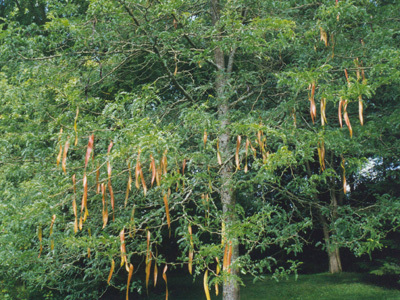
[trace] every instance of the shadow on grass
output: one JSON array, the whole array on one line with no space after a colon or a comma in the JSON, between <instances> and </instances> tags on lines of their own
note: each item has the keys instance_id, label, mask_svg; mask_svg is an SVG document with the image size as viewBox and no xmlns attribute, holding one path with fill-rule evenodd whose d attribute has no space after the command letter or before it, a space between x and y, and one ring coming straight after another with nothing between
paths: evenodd
<instances>
[{"instance_id":1,"label":"shadow on grass","mask_svg":"<svg viewBox=\"0 0 400 300\"><path fill-rule=\"evenodd\" d=\"M349 273L335 274L322 273L316 274L299 275L297 282L292 275L289 279L278 282L271 280L260 281L253 283L251 277L243 277L245 286L241 288L241 300L316 300L320 299L327 300L400 300L400 291L395 280L388 280L384 278L367 274L357 273ZM187 275L182 272L175 272L170 274L168 278L169 294L169 300L202 300L206 299L204 293L202 280L202 276L196 278L194 282L191 276ZM159 281L156 288L151 288L149 295L132 295L131 299L140 300L158 300L165 299L165 285L163 281ZM222 289L220 286L220 295L216 297L214 287L210 288L211 300L222 300L221 293ZM114 300L125 299L125 297L110 294L101 300Z\"/></svg>"}]
</instances>

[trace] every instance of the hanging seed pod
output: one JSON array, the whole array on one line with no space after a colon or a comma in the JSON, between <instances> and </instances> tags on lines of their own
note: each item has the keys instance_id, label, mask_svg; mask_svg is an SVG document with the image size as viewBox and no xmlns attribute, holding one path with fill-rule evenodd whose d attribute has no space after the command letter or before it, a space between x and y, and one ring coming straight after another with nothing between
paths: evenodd
<instances>
[{"instance_id":1,"label":"hanging seed pod","mask_svg":"<svg viewBox=\"0 0 400 300\"><path fill-rule=\"evenodd\" d=\"M61 142L60 142L63 131L63 128L61 128L59 134L58 140L59 146L59 152L57 156L57 159L56 164L58 168L59 165L61 160L63 148L62 147Z\"/></svg>"},{"instance_id":2,"label":"hanging seed pod","mask_svg":"<svg viewBox=\"0 0 400 300\"><path fill-rule=\"evenodd\" d=\"M40 247L39 251L38 258L40 258L43 248L42 243L42 228L43 227L39 226L38 231L38 238L40 243Z\"/></svg>"},{"instance_id":3,"label":"hanging seed pod","mask_svg":"<svg viewBox=\"0 0 400 300\"><path fill-rule=\"evenodd\" d=\"M73 191L74 195L72 205L74 215L75 219L74 224L74 233L77 233L78 231L78 225L77 212L76 195L76 177L75 173L72 177L73 187Z\"/></svg>"},{"instance_id":4,"label":"hanging seed pod","mask_svg":"<svg viewBox=\"0 0 400 300\"><path fill-rule=\"evenodd\" d=\"M104 183L101 184L102 201L103 207L102 213L103 227L102 226L103 230L106 226L108 221L108 210L106 200L106 189Z\"/></svg>"},{"instance_id":5,"label":"hanging seed pod","mask_svg":"<svg viewBox=\"0 0 400 300\"><path fill-rule=\"evenodd\" d=\"M87 167L87 165L90 158L91 153L92 153L94 142L94 135L92 134L89 138L88 146L87 147L87 151L85 157L85 170Z\"/></svg>"},{"instance_id":6,"label":"hanging seed pod","mask_svg":"<svg viewBox=\"0 0 400 300\"><path fill-rule=\"evenodd\" d=\"M324 141L322 140L318 142L318 149L317 147L318 152L320 167L321 171L324 171L325 169L325 152Z\"/></svg>"},{"instance_id":7,"label":"hanging seed pod","mask_svg":"<svg viewBox=\"0 0 400 300\"><path fill-rule=\"evenodd\" d=\"M51 237L53 232L53 227L56 219L56 215L54 214L52 217L50 228L49 235L49 237ZM54 241L55 240L51 239L51 244L50 249L53 250L54 250Z\"/></svg>"},{"instance_id":8,"label":"hanging seed pod","mask_svg":"<svg viewBox=\"0 0 400 300\"><path fill-rule=\"evenodd\" d=\"M323 127L327 123L326 114L326 98L322 98L321 101L321 107L320 105L321 113L321 124Z\"/></svg>"},{"instance_id":9,"label":"hanging seed pod","mask_svg":"<svg viewBox=\"0 0 400 300\"><path fill-rule=\"evenodd\" d=\"M348 100L345 100L343 105L344 111L344 119L347 126L349 130L350 136L351 138L352 136L352 129L349 117L348 116L347 110Z\"/></svg>"},{"instance_id":10,"label":"hanging seed pod","mask_svg":"<svg viewBox=\"0 0 400 300\"><path fill-rule=\"evenodd\" d=\"M125 240L125 232L123 228L120 233L120 240L121 246L120 244L121 260L121 267L125 264L127 263L126 251Z\"/></svg>"},{"instance_id":11,"label":"hanging seed pod","mask_svg":"<svg viewBox=\"0 0 400 300\"><path fill-rule=\"evenodd\" d=\"M112 170L110 162L110 158L108 158L107 164L108 182L108 190L109 188L111 206L113 213L113 221L115 220L114 209L115 204L115 200L112 185L111 180ZM109 156L111 150L113 146L113 142L111 141L108 147L107 155Z\"/></svg>"},{"instance_id":12,"label":"hanging seed pod","mask_svg":"<svg viewBox=\"0 0 400 300\"><path fill-rule=\"evenodd\" d=\"M165 193L164 192L163 199L165 207L167 221L168 229L171 230L170 224L171 220L170 222L170 217L168 201L168 195Z\"/></svg>"},{"instance_id":13,"label":"hanging seed pod","mask_svg":"<svg viewBox=\"0 0 400 300\"><path fill-rule=\"evenodd\" d=\"M314 98L315 92L315 84L313 81L309 87L309 88L311 91L310 98L309 96L310 106L310 113L313 124L315 123L316 113L316 106Z\"/></svg>"},{"instance_id":14,"label":"hanging seed pod","mask_svg":"<svg viewBox=\"0 0 400 300\"><path fill-rule=\"evenodd\" d=\"M217 160L219 165L222 165L222 161L219 149L219 139L217 142L217 147L216 145L217 149Z\"/></svg>"},{"instance_id":15,"label":"hanging seed pod","mask_svg":"<svg viewBox=\"0 0 400 300\"><path fill-rule=\"evenodd\" d=\"M342 160L341 165L342 169L343 189L344 194L348 193L347 192L347 186L346 177L345 164L345 160L342 155Z\"/></svg>"},{"instance_id":16,"label":"hanging seed pod","mask_svg":"<svg viewBox=\"0 0 400 300\"><path fill-rule=\"evenodd\" d=\"M65 144L64 149L62 161L62 169L65 175L66 173L66 164L67 154L69 147L69 136Z\"/></svg>"},{"instance_id":17,"label":"hanging seed pod","mask_svg":"<svg viewBox=\"0 0 400 300\"><path fill-rule=\"evenodd\" d=\"M150 241L150 236L151 238L150 232L151 231L147 230L147 243L146 258L145 262L146 266L145 270L146 280L146 289L148 295L148 285L150 276L151 266L151 258Z\"/></svg>"},{"instance_id":18,"label":"hanging seed pod","mask_svg":"<svg viewBox=\"0 0 400 300\"><path fill-rule=\"evenodd\" d=\"M112 259L111 266L107 282L108 286L109 285L115 268L115 263L114 259Z\"/></svg>"},{"instance_id":19,"label":"hanging seed pod","mask_svg":"<svg viewBox=\"0 0 400 300\"><path fill-rule=\"evenodd\" d=\"M192 268L194 252L194 247L192 233L192 228L190 224L189 223L188 228L190 239L190 246L188 258L189 259L188 268L190 274L192 275Z\"/></svg>"},{"instance_id":20,"label":"hanging seed pod","mask_svg":"<svg viewBox=\"0 0 400 300\"><path fill-rule=\"evenodd\" d=\"M126 299L127 300L129 300L129 289L130 283L133 273L133 269L134 269L132 264L129 264L128 279L127 284Z\"/></svg>"},{"instance_id":21,"label":"hanging seed pod","mask_svg":"<svg viewBox=\"0 0 400 300\"><path fill-rule=\"evenodd\" d=\"M239 134L237 137L236 149L235 158L236 166L237 170L240 170L240 163L239 156L239 152L241 141L241 137Z\"/></svg>"},{"instance_id":22,"label":"hanging seed pod","mask_svg":"<svg viewBox=\"0 0 400 300\"><path fill-rule=\"evenodd\" d=\"M157 261L155 260L154 264L153 279L154 283L154 287L156 287L158 276L158 268ZM158 251L156 247L156 258L158 257Z\"/></svg>"},{"instance_id":23,"label":"hanging seed pod","mask_svg":"<svg viewBox=\"0 0 400 300\"><path fill-rule=\"evenodd\" d=\"M84 188L81 205L81 218L82 222L81 223L85 222L88 215L87 204L87 195L88 191L87 176L85 171L83 179L83 188ZM79 227L80 227L81 230L81 224ZM82 212L85 211L84 213ZM82 216L83 214L83 218Z\"/></svg>"},{"instance_id":24,"label":"hanging seed pod","mask_svg":"<svg viewBox=\"0 0 400 300\"><path fill-rule=\"evenodd\" d=\"M215 257L217 265L216 268L216 275L219 275L220 271L220 265L218 257ZM215 291L217 297L219 293L219 290L218 283L215 283Z\"/></svg>"},{"instance_id":25,"label":"hanging seed pod","mask_svg":"<svg viewBox=\"0 0 400 300\"><path fill-rule=\"evenodd\" d=\"M327 34L322 27L318 28L320 29L320 39L322 42L323 40L326 47L328 46L328 36Z\"/></svg>"},{"instance_id":26,"label":"hanging seed pod","mask_svg":"<svg viewBox=\"0 0 400 300\"><path fill-rule=\"evenodd\" d=\"M341 129L342 127L342 107L344 103L344 102L341 97L339 102L338 109L338 116L340 127Z\"/></svg>"},{"instance_id":27,"label":"hanging seed pod","mask_svg":"<svg viewBox=\"0 0 400 300\"><path fill-rule=\"evenodd\" d=\"M244 172L247 173L248 171L248 164L247 160L248 154L248 149L250 144L250 140L247 138L246 137L245 152L245 163Z\"/></svg>"},{"instance_id":28,"label":"hanging seed pod","mask_svg":"<svg viewBox=\"0 0 400 300\"><path fill-rule=\"evenodd\" d=\"M156 167L155 160L152 154L150 154L150 170L152 173L151 183L151 187L152 187L155 180L156 180L156 176L157 172Z\"/></svg>"},{"instance_id":29,"label":"hanging seed pod","mask_svg":"<svg viewBox=\"0 0 400 300\"><path fill-rule=\"evenodd\" d=\"M148 285L150 277L151 269L152 260L152 256L151 252L148 252L147 256L146 254L146 266L145 270L146 278L146 289L148 295Z\"/></svg>"},{"instance_id":30,"label":"hanging seed pod","mask_svg":"<svg viewBox=\"0 0 400 300\"><path fill-rule=\"evenodd\" d=\"M206 297L207 300L211 300L210 293L209 294L208 279L208 270L206 270L204 276L203 281L203 285Z\"/></svg>"},{"instance_id":31,"label":"hanging seed pod","mask_svg":"<svg viewBox=\"0 0 400 300\"><path fill-rule=\"evenodd\" d=\"M167 277L166 272L168 268L166 263L163 271L163 278L165 282L166 286L166 300L168 300L168 290Z\"/></svg>"}]
</instances>

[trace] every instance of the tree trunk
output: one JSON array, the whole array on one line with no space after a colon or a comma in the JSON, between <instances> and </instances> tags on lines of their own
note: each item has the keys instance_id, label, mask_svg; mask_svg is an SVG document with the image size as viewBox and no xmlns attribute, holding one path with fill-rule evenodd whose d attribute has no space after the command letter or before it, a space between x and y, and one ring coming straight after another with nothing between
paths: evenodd
<instances>
[{"instance_id":1,"label":"tree trunk","mask_svg":"<svg viewBox=\"0 0 400 300\"><path fill-rule=\"evenodd\" d=\"M320 213L320 217L323 229L324 238L329 262L329 272L332 274L338 273L342 272L342 268L340 256L339 247L336 245L332 245L330 237L329 227L326 219Z\"/></svg>"},{"instance_id":2,"label":"tree trunk","mask_svg":"<svg viewBox=\"0 0 400 300\"><path fill-rule=\"evenodd\" d=\"M216 98L218 105L218 113L220 124L219 142L220 144L220 154L224 163L220 172L221 180L221 185L220 194L223 211L223 219L225 226L225 232L228 237L232 247L231 265L230 272L233 276L224 281L223 286L223 300L239 300L239 286L233 277L238 274L238 270L234 266L239 254L239 249L237 240L233 235L232 226L236 219L234 190L231 184L231 178L233 174L232 165L229 161L230 153L230 143L231 134L229 128L229 100L226 96L225 89L232 69L235 50L233 49L229 55L229 60L226 67L224 52L219 48L214 49L214 58L217 69L217 73L215 83ZM213 25L217 25L220 15L220 4L219 0L211 0L211 12Z\"/></svg>"}]
</instances>

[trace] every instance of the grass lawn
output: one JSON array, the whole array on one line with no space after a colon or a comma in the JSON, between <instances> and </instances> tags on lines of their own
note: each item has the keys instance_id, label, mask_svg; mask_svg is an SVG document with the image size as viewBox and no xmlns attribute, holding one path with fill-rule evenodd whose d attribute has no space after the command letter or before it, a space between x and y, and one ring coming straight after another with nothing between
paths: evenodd
<instances>
[{"instance_id":1,"label":"grass lawn","mask_svg":"<svg viewBox=\"0 0 400 300\"><path fill-rule=\"evenodd\" d=\"M400 300L400 290L393 288L386 288L382 287L382 282L377 282L380 278L365 274L351 273L346 273L335 275L324 273L319 274L305 275L299 275L296 282L292 276L289 280L278 282L273 280L269 280L252 283L251 278L245 278L245 282L246 286L241 288L241 300L316 300L320 299L327 300ZM202 287L202 279L198 278L194 284L189 277L174 277L172 276L168 278L169 282L169 300L202 300L206 299ZM162 293L142 299L158 300L165 299L165 295ZM214 288L210 292L212 300L222 299L221 295L216 298ZM159 283L163 286L163 281Z\"/></svg>"}]
</instances>

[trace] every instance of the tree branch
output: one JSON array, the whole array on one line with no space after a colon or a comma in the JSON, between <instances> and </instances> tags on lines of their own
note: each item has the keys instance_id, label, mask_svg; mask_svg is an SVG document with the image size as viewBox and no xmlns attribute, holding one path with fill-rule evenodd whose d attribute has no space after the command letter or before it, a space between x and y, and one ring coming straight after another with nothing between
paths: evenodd
<instances>
[{"instance_id":1,"label":"tree branch","mask_svg":"<svg viewBox=\"0 0 400 300\"><path fill-rule=\"evenodd\" d=\"M169 77L173 82L175 86L179 89L188 100L194 102L193 98L192 98L182 85L181 86L172 72L171 72L163 59L156 45L154 45L154 50L163 66L165 70L166 70Z\"/></svg>"}]
</instances>

